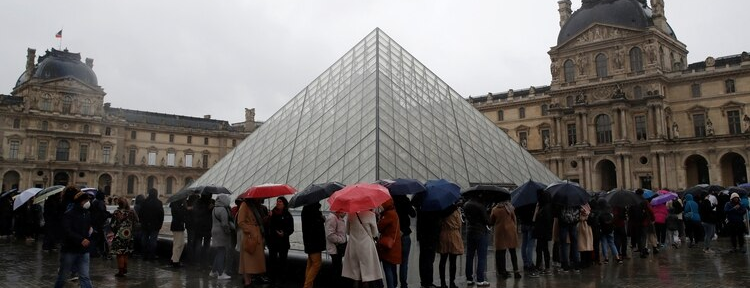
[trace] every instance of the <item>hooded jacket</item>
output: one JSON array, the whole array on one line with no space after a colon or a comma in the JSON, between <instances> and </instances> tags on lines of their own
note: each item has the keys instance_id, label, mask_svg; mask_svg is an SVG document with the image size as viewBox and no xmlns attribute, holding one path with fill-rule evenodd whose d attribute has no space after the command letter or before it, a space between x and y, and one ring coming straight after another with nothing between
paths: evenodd
<instances>
[{"instance_id":1,"label":"hooded jacket","mask_svg":"<svg viewBox=\"0 0 750 288\"><path fill-rule=\"evenodd\" d=\"M72 207L64 215L62 220L63 232L63 240L61 252L72 253L87 253L89 248L83 247L82 242L85 238L90 240L90 236L89 232L92 227L90 214L88 210L82 208L79 202L74 202Z\"/></svg>"},{"instance_id":2,"label":"hooded jacket","mask_svg":"<svg viewBox=\"0 0 750 288\"><path fill-rule=\"evenodd\" d=\"M701 221L701 217L698 204L693 200L693 195L689 194L685 196L684 213L684 219L688 219L692 221L699 222Z\"/></svg>"},{"instance_id":3,"label":"hooded jacket","mask_svg":"<svg viewBox=\"0 0 750 288\"><path fill-rule=\"evenodd\" d=\"M382 204L383 209L382 217L377 224L380 235L380 238L376 246L380 260L396 265L401 264L401 242L399 220L397 213L394 206L393 200L390 199Z\"/></svg>"},{"instance_id":4,"label":"hooded jacket","mask_svg":"<svg viewBox=\"0 0 750 288\"><path fill-rule=\"evenodd\" d=\"M211 242L211 247L231 247L231 232L230 223L229 202L230 204L229 196L225 194L220 194L217 198L211 214L212 219Z\"/></svg>"}]
</instances>

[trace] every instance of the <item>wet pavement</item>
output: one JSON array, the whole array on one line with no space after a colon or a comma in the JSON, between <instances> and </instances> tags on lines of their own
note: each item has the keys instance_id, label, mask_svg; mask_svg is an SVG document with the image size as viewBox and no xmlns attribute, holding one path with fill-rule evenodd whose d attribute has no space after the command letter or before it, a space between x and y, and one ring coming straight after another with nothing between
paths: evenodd
<instances>
[{"instance_id":1,"label":"wet pavement","mask_svg":"<svg viewBox=\"0 0 750 288\"><path fill-rule=\"evenodd\" d=\"M721 238L713 244L717 253L705 254L698 248L663 249L658 255L643 259L636 257L619 264L596 265L577 274L572 273L548 275L537 278L506 279L498 280L494 272L494 251L488 257L488 279L493 287L574 287L579 288L596 287L706 287L720 285L724 287L745 287L750 281L749 265L750 261L748 254L729 254L729 239ZM116 265L114 260L95 258L91 260L91 274L94 287L242 287L240 277L234 274L232 280L218 280L209 278L209 269L194 267L170 268L166 257L156 261L145 261L135 257L130 260L128 277L115 279ZM0 287L51 287L56 279L59 253L55 252L42 252L40 243L28 244L0 239ZM292 251L284 283L277 287L301 287L304 275L305 255L298 251ZM325 273L330 272L330 266L325 264L314 287L344 287ZM409 282L410 287L419 287L417 268L417 253L411 253ZM464 275L464 258L459 258L457 285L467 288ZM68 282L67 287L78 287L78 282ZM439 284L436 259L435 284ZM167 243L162 240L160 249L165 250ZM417 251L415 246L412 251Z\"/></svg>"}]
</instances>

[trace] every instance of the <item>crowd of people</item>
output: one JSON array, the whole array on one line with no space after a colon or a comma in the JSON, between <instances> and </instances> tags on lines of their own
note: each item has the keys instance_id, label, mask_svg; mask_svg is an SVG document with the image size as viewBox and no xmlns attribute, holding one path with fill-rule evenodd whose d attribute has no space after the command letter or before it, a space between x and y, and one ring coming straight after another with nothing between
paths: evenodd
<instances>
[{"instance_id":1,"label":"crowd of people","mask_svg":"<svg viewBox=\"0 0 750 288\"><path fill-rule=\"evenodd\" d=\"M411 196L395 195L379 207L355 213L333 212L323 215L319 202L303 206L301 213L302 240L307 259L303 288L313 287L322 265L323 252L331 256L332 264L327 273L348 286L356 283L356 287L408 287L409 254L412 240L411 219L415 217L420 287L435 288L433 267L437 254L439 287L456 288L457 256L466 254L465 272L467 284L485 288L490 284L486 275L488 246L494 247L496 275L500 278L538 277L554 273L577 272L591 266L622 262L637 254L643 259L671 248L700 246L705 253L715 253L712 242L719 235L731 238L732 253L746 253L748 202L747 194L711 192L690 194L654 205L651 201L658 193L645 194L641 189L634 191L641 201L624 206L596 196L584 205L568 206L554 203L549 192L539 188L536 203L515 207L507 200L480 193L462 199L440 211L421 210L424 192ZM146 196L138 196L132 209L127 198L114 199L117 209L108 213L102 193L90 194L71 186L40 204L30 201L12 212L13 217L3 217L0 234L30 243L43 235L43 249L50 252L60 248L60 267L56 287L61 287L74 274L85 288L91 285L88 269L90 257L116 258L117 268L116 277L127 277L129 256L136 252L145 260L156 260L157 239L164 223L164 207L155 189L150 189ZM296 233L287 198L278 197L272 210L263 205L263 199L236 199L232 205L229 195L196 195L168 204L173 219L168 226L173 238L170 266L177 268L189 265L203 269L218 280L230 280L235 273L240 275L245 286L284 281L291 234ZM3 201L0 212L5 214L10 202ZM505 266L510 257L511 271ZM516 259L520 248L521 263Z\"/></svg>"}]
</instances>

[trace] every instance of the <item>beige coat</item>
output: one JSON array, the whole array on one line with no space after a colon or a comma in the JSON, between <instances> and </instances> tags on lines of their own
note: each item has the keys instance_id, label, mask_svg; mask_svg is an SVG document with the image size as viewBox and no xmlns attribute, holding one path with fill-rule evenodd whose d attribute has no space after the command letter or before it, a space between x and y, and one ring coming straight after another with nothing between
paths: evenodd
<instances>
[{"instance_id":1,"label":"beige coat","mask_svg":"<svg viewBox=\"0 0 750 288\"><path fill-rule=\"evenodd\" d=\"M591 227L586 222L588 218L590 212L586 209L582 209L581 213L580 220L577 227L578 245L578 251L593 251L593 236Z\"/></svg>"},{"instance_id":2,"label":"beige coat","mask_svg":"<svg viewBox=\"0 0 750 288\"><path fill-rule=\"evenodd\" d=\"M502 203L495 206L492 210L489 224L494 226L494 246L496 250L504 250L514 248L518 248L518 233L516 223L516 217L514 211L508 211Z\"/></svg>"},{"instance_id":3,"label":"beige coat","mask_svg":"<svg viewBox=\"0 0 750 288\"><path fill-rule=\"evenodd\" d=\"M452 254L459 255L464 254L464 247L461 235L461 228L462 224L461 219L461 211L457 209L452 213L441 221L441 228L437 252L441 254Z\"/></svg>"},{"instance_id":4,"label":"beige coat","mask_svg":"<svg viewBox=\"0 0 750 288\"><path fill-rule=\"evenodd\" d=\"M238 225L243 235L243 240L240 251L239 272L241 274L259 274L266 273L264 247L264 241L259 224L253 211L249 208L247 204L243 202L240 207L238 214ZM247 238L250 238L255 247L254 251L250 253L245 245Z\"/></svg>"}]
</instances>

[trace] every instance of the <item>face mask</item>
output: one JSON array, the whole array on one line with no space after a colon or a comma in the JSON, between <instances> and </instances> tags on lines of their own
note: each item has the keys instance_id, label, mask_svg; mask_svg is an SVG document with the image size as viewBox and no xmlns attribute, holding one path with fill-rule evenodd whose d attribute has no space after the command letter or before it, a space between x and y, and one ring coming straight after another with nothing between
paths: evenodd
<instances>
[{"instance_id":1,"label":"face mask","mask_svg":"<svg viewBox=\"0 0 750 288\"><path fill-rule=\"evenodd\" d=\"M83 204L83 208L85 209L89 209L91 205L91 203L89 202L87 202Z\"/></svg>"}]
</instances>

